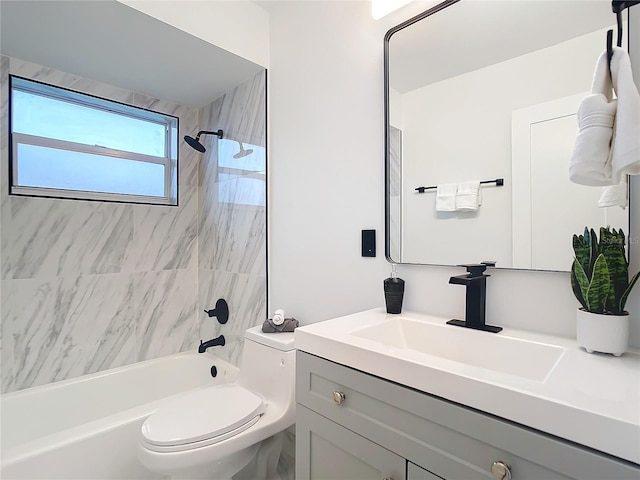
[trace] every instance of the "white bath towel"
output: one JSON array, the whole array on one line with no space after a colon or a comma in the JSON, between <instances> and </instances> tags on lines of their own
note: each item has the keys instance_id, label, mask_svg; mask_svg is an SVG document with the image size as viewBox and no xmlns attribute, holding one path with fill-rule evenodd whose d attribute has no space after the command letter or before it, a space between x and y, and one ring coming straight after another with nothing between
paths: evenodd
<instances>
[{"instance_id":1,"label":"white bath towel","mask_svg":"<svg viewBox=\"0 0 640 480\"><path fill-rule=\"evenodd\" d=\"M600 56L597 63L592 84L592 93L581 102L577 114L579 129L569 167L569 177L572 182L579 184L593 186L611 185L611 146L617 101L613 99L612 90L612 85L608 70L606 50Z\"/></svg>"},{"instance_id":2,"label":"white bath towel","mask_svg":"<svg viewBox=\"0 0 640 480\"><path fill-rule=\"evenodd\" d=\"M436 199L436 211L443 212L450 212L456 210L456 200L457 184L453 183L454 184L443 184L437 186Z\"/></svg>"},{"instance_id":3,"label":"white bath towel","mask_svg":"<svg viewBox=\"0 0 640 480\"><path fill-rule=\"evenodd\" d=\"M581 104L578 111L579 132L570 164L570 179L575 183L593 186L619 185L624 174L640 175L640 95L634 83L628 54L623 48L613 47L610 76L606 50L601 54L597 63L592 86L592 94L586 97ZM614 91L618 99L612 98Z\"/></svg>"},{"instance_id":4,"label":"white bath towel","mask_svg":"<svg viewBox=\"0 0 640 480\"><path fill-rule=\"evenodd\" d=\"M628 206L628 176L624 174L622 181L617 185L602 187L600 199L598 200L597 205L602 208L607 207L618 206L624 209Z\"/></svg>"},{"instance_id":5,"label":"white bath towel","mask_svg":"<svg viewBox=\"0 0 640 480\"><path fill-rule=\"evenodd\" d=\"M481 197L480 180L472 181L457 184L456 203L456 211L477 211L481 203Z\"/></svg>"},{"instance_id":6,"label":"white bath towel","mask_svg":"<svg viewBox=\"0 0 640 480\"><path fill-rule=\"evenodd\" d=\"M613 136L611 161L612 181L614 185L620 183L624 174L636 175L640 174L640 95L633 79L629 54L622 48L614 47L611 63L611 73L614 91L616 92L617 100L616 118Z\"/></svg>"}]
</instances>

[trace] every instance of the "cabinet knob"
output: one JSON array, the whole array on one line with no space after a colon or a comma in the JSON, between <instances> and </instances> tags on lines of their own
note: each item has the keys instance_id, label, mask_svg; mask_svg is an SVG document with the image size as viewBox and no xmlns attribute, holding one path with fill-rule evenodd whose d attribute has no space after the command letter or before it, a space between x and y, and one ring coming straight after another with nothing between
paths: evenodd
<instances>
[{"instance_id":1,"label":"cabinet knob","mask_svg":"<svg viewBox=\"0 0 640 480\"><path fill-rule=\"evenodd\" d=\"M509 465L504 462L500 461L494 461L491 466L491 472L493 476L496 480L511 480L512 476L511 475L511 471Z\"/></svg>"},{"instance_id":2,"label":"cabinet knob","mask_svg":"<svg viewBox=\"0 0 640 480\"><path fill-rule=\"evenodd\" d=\"M332 399L334 404L340 405L343 403L346 397L344 393L342 392L334 391L332 394Z\"/></svg>"}]
</instances>

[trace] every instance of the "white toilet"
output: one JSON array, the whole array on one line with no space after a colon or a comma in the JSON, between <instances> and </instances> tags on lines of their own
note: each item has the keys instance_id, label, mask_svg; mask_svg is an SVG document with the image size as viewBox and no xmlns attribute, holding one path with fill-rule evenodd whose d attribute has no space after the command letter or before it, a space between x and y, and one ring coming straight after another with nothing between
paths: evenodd
<instances>
[{"instance_id":1,"label":"white toilet","mask_svg":"<svg viewBox=\"0 0 640 480\"><path fill-rule=\"evenodd\" d=\"M229 479L247 465L255 455L261 441L293 425L295 421L295 354L293 333L263 334L260 326L246 330L244 347L238 379L232 384L214 386L188 393L163 406L146 420L142 427L138 456L143 465L153 472L176 479L201 479L218 480Z\"/></svg>"}]
</instances>

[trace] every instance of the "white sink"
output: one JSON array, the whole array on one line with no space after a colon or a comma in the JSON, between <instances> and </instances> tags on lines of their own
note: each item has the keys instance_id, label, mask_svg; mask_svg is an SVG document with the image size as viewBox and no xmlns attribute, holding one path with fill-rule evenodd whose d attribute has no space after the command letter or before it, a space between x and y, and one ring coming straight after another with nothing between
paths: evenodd
<instances>
[{"instance_id":1,"label":"white sink","mask_svg":"<svg viewBox=\"0 0 640 480\"><path fill-rule=\"evenodd\" d=\"M447 325L442 325L409 319L400 316L381 323L351 331L349 335L377 342L387 347L434 356L468 365L505 373L536 381L544 381L551 372L564 352L563 347L503 336L498 334Z\"/></svg>"},{"instance_id":2,"label":"white sink","mask_svg":"<svg viewBox=\"0 0 640 480\"><path fill-rule=\"evenodd\" d=\"M579 347L574 339L520 330L502 324L504 330L495 334L445 324L449 318L407 311L397 315L387 314L383 307L299 327L294 334L297 349L414 389L452 401L601 451L640 464L640 350L632 349L620 358L602 354L589 354ZM558 321L571 321L559 316Z\"/></svg>"}]
</instances>

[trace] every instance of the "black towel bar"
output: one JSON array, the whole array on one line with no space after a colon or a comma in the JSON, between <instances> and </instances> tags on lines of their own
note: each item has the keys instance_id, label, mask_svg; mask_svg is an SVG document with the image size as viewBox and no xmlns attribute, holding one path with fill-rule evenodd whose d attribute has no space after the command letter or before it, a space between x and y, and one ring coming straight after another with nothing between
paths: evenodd
<instances>
[{"instance_id":1,"label":"black towel bar","mask_svg":"<svg viewBox=\"0 0 640 480\"><path fill-rule=\"evenodd\" d=\"M481 180L480 184L494 184L497 186L503 186L504 184L504 179L502 178L496 178L498 179L482 181ZM425 193L426 190L433 190L437 189L437 186L432 186L426 187L422 186L420 187L416 187L415 189L417 193Z\"/></svg>"}]
</instances>

